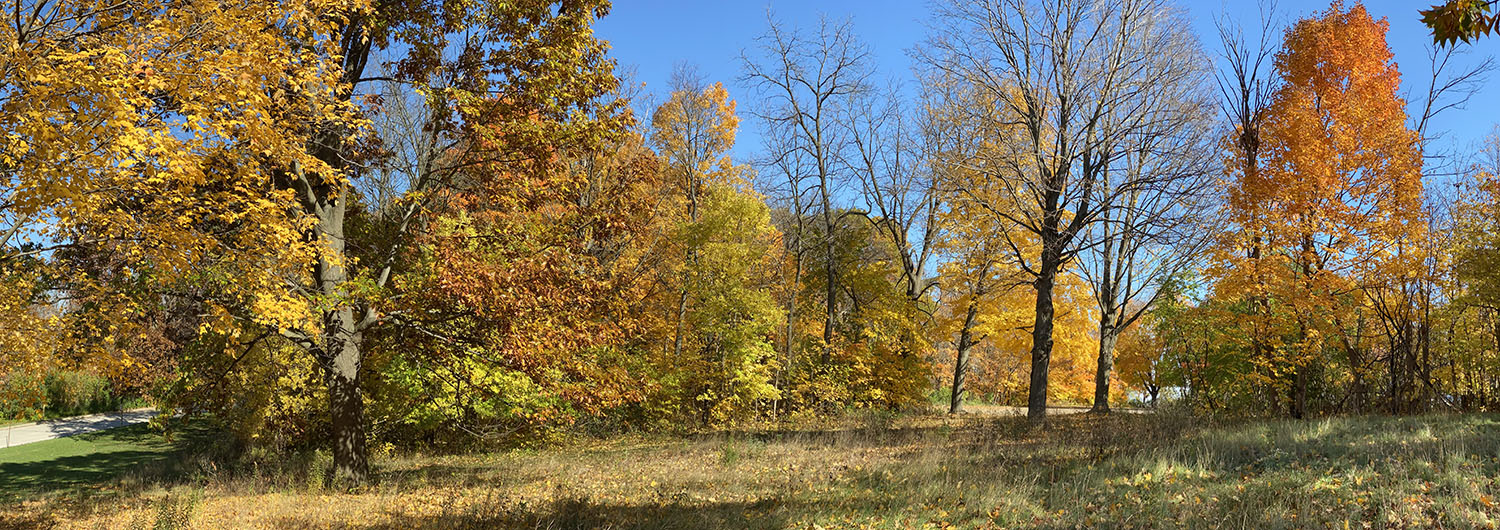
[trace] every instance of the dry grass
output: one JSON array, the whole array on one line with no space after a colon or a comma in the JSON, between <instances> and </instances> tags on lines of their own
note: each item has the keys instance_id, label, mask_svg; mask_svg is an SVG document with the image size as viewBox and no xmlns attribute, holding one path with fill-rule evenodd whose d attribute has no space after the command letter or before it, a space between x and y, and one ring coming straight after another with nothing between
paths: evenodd
<instances>
[{"instance_id":1,"label":"dry grass","mask_svg":"<svg viewBox=\"0 0 1500 530\"><path fill-rule=\"evenodd\" d=\"M1268 422L1200 429L1191 419L1159 415L1072 416L1055 418L1047 430L1028 430L1022 418L972 416L955 420L935 415L804 429L713 433L693 437L629 436L544 450L449 456L401 456L380 459L380 483L355 493L324 492L315 474L201 474L177 485L126 481L114 496L56 496L30 501L0 512L0 526L90 528L1017 528L1308 528L1461 528L1493 526L1500 514L1494 477L1500 476L1500 420L1492 416L1437 416ZM327 464L314 457L308 466Z\"/></svg>"}]
</instances>

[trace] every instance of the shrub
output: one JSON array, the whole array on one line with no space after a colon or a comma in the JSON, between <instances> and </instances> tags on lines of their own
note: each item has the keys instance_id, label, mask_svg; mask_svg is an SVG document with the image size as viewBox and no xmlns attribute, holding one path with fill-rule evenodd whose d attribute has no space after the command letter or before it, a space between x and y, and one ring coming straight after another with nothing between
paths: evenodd
<instances>
[{"instance_id":1,"label":"shrub","mask_svg":"<svg viewBox=\"0 0 1500 530\"><path fill-rule=\"evenodd\" d=\"M43 375L21 371L10 372L0 375L0 419L20 419L25 420L38 419L43 415L47 399Z\"/></svg>"},{"instance_id":2,"label":"shrub","mask_svg":"<svg viewBox=\"0 0 1500 530\"><path fill-rule=\"evenodd\" d=\"M60 370L42 373L18 371L0 374L0 419L13 420L34 420L50 417L63 417L113 411L140 399L126 399L113 391L111 382L106 377L84 372Z\"/></svg>"},{"instance_id":3,"label":"shrub","mask_svg":"<svg viewBox=\"0 0 1500 530\"><path fill-rule=\"evenodd\" d=\"M48 374L45 379L48 413L57 416L71 416L116 410L122 401L113 394L108 378L83 372L60 371Z\"/></svg>"}]
</instances>

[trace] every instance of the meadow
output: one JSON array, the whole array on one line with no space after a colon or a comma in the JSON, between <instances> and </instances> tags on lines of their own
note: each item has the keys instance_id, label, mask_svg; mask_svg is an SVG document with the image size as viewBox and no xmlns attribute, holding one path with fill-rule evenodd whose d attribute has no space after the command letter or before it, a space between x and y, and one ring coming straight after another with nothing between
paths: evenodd
<instances>
[{"instance_id":1,"label":"meadow","mask_svg":"<svg viewBox=\"0 0 1500 530\"><path fill-rule=\"evenodd\" d=\"M0 453L1 528L1078 528L1492 528L1500 515L1495 477L1500 475L1500 415L1439 415L1232 422L1207 422L1172 413L1055 416L1045 429L1030 429L1023 418L974 414L963 416L870 414L797 429L770 428L577 439L551 447L449 455L386 454L375 457L377 482L349 492L324 487L329 457L319 451L292 458L225 454L207 433L179 435L170 443L143 427L36 444L21 452ZM106 452L84 461L76 453L83 443L130 454L138 463L127 470ZM72 470L72 478L54 478L61 470ZM100 469L76 469L87 460Z\"/></svg>"}]
</instances>

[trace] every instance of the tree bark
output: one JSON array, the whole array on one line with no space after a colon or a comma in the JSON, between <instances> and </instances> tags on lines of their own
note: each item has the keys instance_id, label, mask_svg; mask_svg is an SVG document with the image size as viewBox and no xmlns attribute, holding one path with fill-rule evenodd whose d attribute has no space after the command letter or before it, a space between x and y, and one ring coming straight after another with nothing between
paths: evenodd
<instances>
[{"instance_id":1,"label":"tree bark","mask_svg":"<svg viewBox=\"0 0 1500 530\"><path fill-rule=\"evenodd\" d=\"M960 332L959 340L957 345L949 414L956 414L962 412L963 406L962 395L965 390L965 382L969 359L969 352L972 346L972 328L977 314L977 305L972 299L967 307L964 322Z\"/></svg>"},{"instance_id":2,"label":"tree bark","mask_svg":"<svg viewBox=\"0 0 1500 530\"><path fill-rule=\"evenodd\" d=\"M685 325L689 293L688 286L691 275L691 267L696 264L696 248L688 248L685 253L685 261L689 267L682 280L683 285L680 291L676 316L676 329L674 339L674 360L680 362L685 331ZM684 186L686 191L687 207L687 215L690 222L695 224L699 221L698 206L699 189L701 184L701 177L694 172L698 165L696 154L690 154L684 164L686 167L684 171L685 179Z\"/></svg>"},{"instance_id":3,"label":"tree bark","mask_svg":"<svg viewBox=\"0 0 1500 530\"><path fill-rule=\"evenodd\" d=\"M366 444L365 416L361 384L361 368L360 333L350 333L346 330L339 333L344 337L330 341L334 354L325 360L325 378L329 393L333 440L333 483L355 487L367 481L369 472ZM345 309L337 319L342 321L345 316L352 318L352 311Z\"/></svg>"},{"instance_id":4,"label":"tree bark","mask_svg":"<svg viewBox=\"0 0 1500 530\"><path fill-rule=\"evenodd\" d=\"M1109 398L1110 386L1109 378L1113 369L1114 359L1114 350L1118 342L1120 333L1114 313L1111 312L1101 317L1099 347L1097 368L1095 380L1095 393L1092 411L1102 413L1110 412Z\"/></svg>"},{"instance_id":5,"label":"tree bark","mask_svg":"<svg viewBox=\"0 0 1500 530\"><path fill-rule=\"evenodd\" d=\"M687 309L688 292L686 288L680 289L678 304L676 310L675 318L676 322L674 340L673 357L674 361L680 362L681 359Z\"/></svg>"},{"instance_id":6,"label":"tree bark","mask_svg":"<svg viewBox=\"0 0 1500 530\"><path fill-rule=\"evenodd\" d=\"M1295 419L1304 419L1306 412L1306 404L1308 380L1306 370L1307 366L1300 366L1295 369L1294 379L1291 391L1291 407L1290 414Z\"/></svg>"},{"instance_id":7,"label":"tree bark","mask_svg":"<svg viewBox=\"0 0 1500 530\"><path fill-rule=\"evenodd\" d=\"M825 311L825 327L823 331L823 338L824 342L821 361L826 365L830 359L836 316L836 300L837 294L834 232L835 226L830 209L831 201L828 196L825 179L823 186L824 201L824 222L825 280L826 296Z\"/></svg>"},{"instance_id":8,"label":"tree bark","mask_svg":"<svg viewBox=\"0 0 1500 530\"><path fill-rule=\"evenodd\" d=\"M1056 258L1045 255L1050 252L1044 250L1044 255L1041 265L1041 269L1034 284L1036 293L1035 310L1035 322L1032 334L1030 385L1028 399L1028 421L1034 425L1044 422L1046 418L1050 360L1053 344L1054 315L1053 292L1059 265Z\"/></svg>"},{"instance_id":9,"label":"tree bark","mask_svg":"<svg viewBox=\"0 0 1500 530\"><path fill-rule=\"evenodd\" d=\"M1130 248L1127 242L1129 223L1117 231L1108 222L1111 215L1116 215L1117 209L1105 205L1101 210L1101 218L1105 219L1103 242L1103 254L1100 266L1101 270L1096 285L1096 294L1100 309L1099 330L1099 347L1095 383L1095 393L1092 412L1108 413L1109 374L1113 367L1113 351L1118 339L1119 315L1121 308L1117 307L1117 292L1118 284L1115 267L1117 259L1126 260L1126 252ZM1115 252L1117 243L1120 253L1117 257Z\"/></svg>"},{"instance_id":10,"label":"tree bark","mask_svg":"<svg viewBox=\"0 0 1500 530\"><path fill-rule=\"evenodd\" d=\"M362 357L362 336L353 306L343 300L348 296L346 287L349 280L345 239L346 189L343 184L332 190L315 190L304 176L302 182L307 183L304 207L319 220L311 234L326 246L327 253L314 264L313 271L317 291L332 300L343 301L331 309L325 310L322 318L323 332L321 337L307 337L311 352L322 368L328 394L332 433L334 483L347 486L356 486L367 482L369 469L366 447L365 417L361 385Z\"/></svg>"},{"instance_id":11,"label":"tree bark","mask_svg":"<svg viewBox=\"0 0 1500 530\"><path fill-rule=\"evenodd\" d=\"M1349 365L1352 380L1350 394L1351 398L1348 410L1358 413L1364 411L1368 392L1364 371L1365 361L1363 353L1358 347L1355 342L1351 341L1348 332L1343 332L1341 337ZM1362 316L1357 316L1354 336L1358 337L1363 335L1364 320ZM1340 329L1344 329L1342 322L1336 321Z\"/></svg>"},{"instance_id":12,"label":"tree bark","mask_svg":"<svg viewBox=\"0 0 1500 530\"><path fill-rule=\"evenodd\" d=\"M804 269L800 249L801 240L800 233L796 240L798 249L794 255L794 271L791 281L786 307L785 342L785 358L788 365L793 361L795 346L797 309L796 298L800 287L799 282ZM784 366L781 370L785 371L788 367Z\"/></svg>"}]
</instances>

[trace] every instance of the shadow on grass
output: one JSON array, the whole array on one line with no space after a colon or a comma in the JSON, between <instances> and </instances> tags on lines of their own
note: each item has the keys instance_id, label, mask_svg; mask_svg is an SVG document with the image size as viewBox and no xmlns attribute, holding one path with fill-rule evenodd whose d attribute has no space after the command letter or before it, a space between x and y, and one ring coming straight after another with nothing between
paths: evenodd
<instances>
[{"instance_id":1,"label":"shadow on grass","mask_svg":"<svg viewBox=\"0 0 1500 530\"><path fill-rule=\"evenodd\" d=\"M15 501L35 496L63 492L77 492L101 485L132 473L148 479L167 479L180 471L174 464L211 443L214 434L210 429L190 427L175 433L170 439L146 425L139 424L18 447L25 456L35 456L24 461L0 463L0 501Z\"/></svg>"},{"instance_id":2,"label":"shadow on grass","mask_svg":"<svg viewBox=\"0 0 1500 530\"><path fill-rule=\"evenodd\" d=\"M502 467L471 466L438 464L427 464L412 469L380 471L376 478L380 484L403 488L418 487L424 484L440 484L451 487L467 488L472 487L494 487L507 488L547 479L550 475L540 472L525 473Z\"/></svg>"},{"instance_id":3,"label":"shadow on grass","mask_svg":"<svg viewBox=\"0 0 1500 530\"><path fill-rule=\"evenodd\" d=\"M541 506L481 506L467 510L417 517L398 515L387 523L369 528L387 530L418 528L429 529L542 529L562 530L607 528L612 529L695 529L712 528L773 529L786 528L790 522L786 517L788 505L778 500L764 500L753 502L724 502L705 504L682 504L672 503L641 506L588 502L572 498ZM280 521L279 526L294 527L303 522L295 520Z\"/></svg>"},{"instance_id":4,"label":"shadow on grass","mask_svg":"<svg viewBox=\"0 0 1500 530\"><path fill-rule=\"evenodd\" d=\"M820 446L892 446L928 441L938 438L954 438L965 440L980 438L987 440L1004 439L1014 440L1027 438L1028 434L1045 435L1046 429L1033 430L1023 417L995 416L991 417L967 416L962 423L955 425L933 425L897 426L875 423L864 425L844 425L809 428L779 428L736 430L721 430L683 435L679 439L703 442L750 441L769 443L793 443ZM1076 423L1077 419L1073 418L1065 421Z\"/></svg>"}]
</instances>

